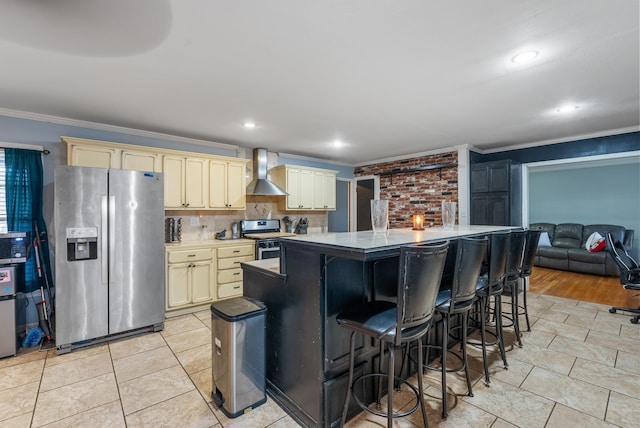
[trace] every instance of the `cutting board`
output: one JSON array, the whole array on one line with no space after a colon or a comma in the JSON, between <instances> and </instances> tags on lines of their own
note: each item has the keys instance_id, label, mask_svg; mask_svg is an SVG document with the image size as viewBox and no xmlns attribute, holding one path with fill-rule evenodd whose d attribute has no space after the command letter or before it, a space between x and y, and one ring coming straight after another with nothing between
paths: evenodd
<instances>
[{"instance_id":1,"label":"cutting board","mask_svg":"<svg viewBox=\"0 0 640 428\"><path fill-rule=\"evenodd\" d=\"M244 236L245 238L256 239L271 238L284 237L291 236L295 236L295 234L294 233L284 232L269 232L267 233L255 233L245 234Z\"/></svg>"}]
</instances>

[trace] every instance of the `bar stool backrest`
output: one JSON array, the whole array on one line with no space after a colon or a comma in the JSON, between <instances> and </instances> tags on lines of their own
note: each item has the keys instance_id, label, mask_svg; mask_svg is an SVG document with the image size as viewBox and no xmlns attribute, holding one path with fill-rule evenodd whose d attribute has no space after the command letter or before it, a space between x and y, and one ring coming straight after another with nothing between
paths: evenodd
<instances>
[{"instance_id":1,"label":"bar stool backrest","mask_svg":"<svg viewBox=\"0 0 640 428\"><path fill-rule=\"evenodd\" d=\"M448 247L448 242L435 245L418 245L401 247L399 266L398 291L397 331L395 337L398 342L402 337L402 331L408 328L421 325L431 320L434 311L436 299L438 293Z\"/></svg>"},{"instance_id":2,"label":"bar stool backrest","mask_svg":"<svg viewBox=\"0 0 640 428\"><path fill-rule=\"evenodd\" d=\"M488 242L488 237L480 238L460 238L458 241L455 266L454 275L451 290L451 302L449 312L454 313L458 308L467 306L472 303L475 297L477 283Z\"/></svg>"},{"instance_id":3,"label":"bar stool backrest","mask_svg":"<svg viewBox=\"0 0 640 428\"><path fill-rule=\"evenodd\" d=\"M507 281L519 278L522 267L523 255L527 231L523 230L518 230L514 231L511 231L510 243L507 257L506 270L506 279Z\"/></svg>"},{"instance_id":4,"label":"bar stool backrest","mask_svg":"<svg viewBox=\"0 0 640 428\"><path fill-rule=\"evenodd\" d=\"M490 240L488 250L489 265L487 282L489 286L503 283L506 273L506 266L511 234L510 232L495 232L490 235Z\"/></svg>"},{"instance_id":5,"label":"bar stool backrest","mask_svg":"<svg viewBox=\"0 0 640 428\"><path fill-rule=\"evenodd\" d=\"M527 230L526 241L524 249L521 276L524 277L530 276L532 272L536 254L540 237L542 230Z\"/></svg>"}]
</instances>

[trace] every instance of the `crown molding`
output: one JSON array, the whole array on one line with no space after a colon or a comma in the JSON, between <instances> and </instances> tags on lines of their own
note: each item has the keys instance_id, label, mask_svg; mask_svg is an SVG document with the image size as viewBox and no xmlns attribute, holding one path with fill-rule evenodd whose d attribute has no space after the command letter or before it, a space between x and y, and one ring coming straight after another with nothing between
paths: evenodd
<instances>
[{"instance_id":1,"label":"crown molding","mask_svg":"<svg viewBox=\"0 0 640 428\"><path fill-rule=\"evenodd\" d=\"M481 154L488 154L529 148L547 145L569 142L601 137L610 136L627 133L640 131L640 126L629 127L609 130L592 133L573 136L540 141L536 142L526 143L489 149L482 149L474 146L470 146L470 150Z\"/></svg>"},{"instance_id":2,"label":"crown molding","mask_svg":"<svg viewBox=\"0 0 640 428\"><path fill-rule=\"evenodd\" d=\"M120 133L138 136L196 145L232 150L237 150L239 146L229 144L178 136L156 132L99 123L67 118L9 109L0 108L0 116L5 116L42 122L46 122L70 126L86 128L102 131Z\"/></svg>"}]
</instances>

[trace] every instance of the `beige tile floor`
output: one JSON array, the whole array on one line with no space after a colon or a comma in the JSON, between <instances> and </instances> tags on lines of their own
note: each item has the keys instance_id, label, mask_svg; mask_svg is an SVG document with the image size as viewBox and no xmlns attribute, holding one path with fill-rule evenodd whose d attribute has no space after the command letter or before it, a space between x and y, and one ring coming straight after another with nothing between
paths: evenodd
<instances>
[{"instance_id":1,"label":"beige tile floor","mask_svg":"<svg viewBox=\"0 0 640 428\"><path fill-rule=\"evenodd\" d=\"M44 352L36 350L0 360L0 427L139 427L296 427L296 423L271 400L241 418L229 419L211 403L211 356L209 311L166 320L164 331L142 335L80 350L59 356L53 351ZM430 372L425 375L429 426L476 427L637 427L640 420L640 326L629 324L629 316L608 313L607 306L529 293L529 308L533 331L523 333L524 348L513 347L514 334L507 332L509 369L505 370L496 353L491 353L491 385L487 388L483 382L481 353L470 348L470 364L474 387L474 397L467 396L463 377L453 373L448 376L449 418L443 421L441 415L439 372ZM386 426L385 420L364 412L348 423L348 427L367 427ZM423 426L420 411L394 422L397 427ZM394 409L412 405L412 397L405 389L395 394Z\"/></svg>"}]
</instances>

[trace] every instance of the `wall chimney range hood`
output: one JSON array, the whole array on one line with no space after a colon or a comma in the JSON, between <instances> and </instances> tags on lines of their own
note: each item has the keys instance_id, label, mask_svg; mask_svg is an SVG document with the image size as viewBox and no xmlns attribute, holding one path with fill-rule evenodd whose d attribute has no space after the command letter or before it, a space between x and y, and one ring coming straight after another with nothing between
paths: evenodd
<instances>
[{"instance_id":1,"label":"wall chimney range hood","mask_svg":"<svg viewBox=\"0 0 640 428\"><path fill-rule=\"evenodd\" d=\"M287 196L289 194L271 182L267 178L267 149L258 148L253 150L253 171L255 179L247 185L247 195Z\"/></svg>"}]
</instances>

